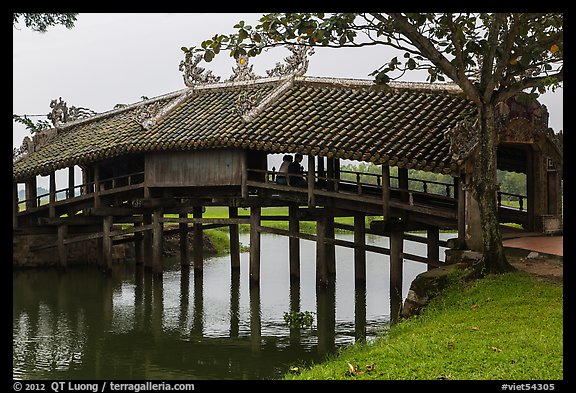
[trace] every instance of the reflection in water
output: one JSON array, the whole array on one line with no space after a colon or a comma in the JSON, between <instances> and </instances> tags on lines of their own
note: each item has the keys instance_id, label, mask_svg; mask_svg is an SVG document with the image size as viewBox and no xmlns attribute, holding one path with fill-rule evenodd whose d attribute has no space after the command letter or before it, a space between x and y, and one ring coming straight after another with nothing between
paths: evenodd
<instances>
[{"instance_id":1,"label":"reflection in water","mask_svg":"<svg viewBox=\"0 0 576 393\"><path fill-rule=\"evenodd\" d=\"M315 243L301 240L301 279L290 283L288 255L277 250L287 250L288 238L265 235L262 245L261 281L258 285L249 285L248 254L242 254L240 270L230 268L230 257L206 259L203 272L180 266L179 261L166 261L167 270L161 275L153 275L140 264L115 265L108 276L93 266L69 267L65 270L22 270L13 272L13 379L264 379L281 377L291 365L307 365L335 352L339 346L372 338L385 324L389 315L388 266L383 256L367 252L367 283L353 282L353 250L337 248L337 280L324 288L315 288ZM305 329L289 328L283 321L284 312L312 311L315 315L314 327ZM414 276L426 269L424 265L405 262L404 297ZM424 252L406 247L409 252L420 253Z\"/></svg>"}]
</instances>

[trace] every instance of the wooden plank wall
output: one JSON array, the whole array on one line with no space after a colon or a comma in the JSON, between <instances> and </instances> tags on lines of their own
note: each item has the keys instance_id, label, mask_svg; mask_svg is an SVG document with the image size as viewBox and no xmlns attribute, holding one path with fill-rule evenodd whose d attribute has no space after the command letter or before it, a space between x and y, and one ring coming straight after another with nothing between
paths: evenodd
<instances>
[{"instance_id":1,"label":"wooden plank wall","mask_svg":"<svg viewBox=\"0 0 576 393\"><path fill-rule=\"evenodd\" d=\"M236 150L225 150L215 149L209 150L158 152L154 152L146 155L145 173L147 186L152 187L204 186L241 185L241 162L244 152Z\"/></svg>"}]
</instances>

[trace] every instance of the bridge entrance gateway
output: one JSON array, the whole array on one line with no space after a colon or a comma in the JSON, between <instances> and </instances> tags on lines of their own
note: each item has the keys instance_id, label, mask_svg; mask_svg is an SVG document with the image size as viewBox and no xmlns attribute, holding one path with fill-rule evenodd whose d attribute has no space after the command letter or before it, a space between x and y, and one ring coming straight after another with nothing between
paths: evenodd
<instances>
[{"instance_id":1,"label":"bridge entrance gateway","mask_svg":"<svg viewBox=\"0 0 576 393\"><path fill-rule=\"evenodd\" d=\"M133 242L137 264L143 264L154 273L162 273L163 236L178 231L181 241L181 265L203 271L202 230L223 226L230 227L231 270L240 269L238 224L250 224L250 283L259 284L261 232L289 236L290 280L299 280L299 240L306 239L316 241L316 285L324 287L335 273L335 246L354 248L355 282L362 283L366 277L365 252L389 255L392 315L399 315L403 259L426 263L430 269L442 265L438 247L480 249L481 235L477 204L466 188L474 167L476 141L470 127L476 117L474 105L461 96L459 88L451 84L393 83L385 88L364 80L305 77L307 57L291 48L302 62L286 61L289 66L279 65L264 78L254 75L246 59L239 61L232 77L222 83L188 58L184 68L185 89L104 113L79 116L61 100L52 105L53 128L23 140L21 148L14 151L13 172L13 266L65 265L90 260L110 270L116 244ZM526 194L498 193L500 223L518 223L526 232L553 233L562 231L562 134L549 129L547 107L518 95L498 107L499 146L497 160L499 169L526 174ZM295 186L289 173L287 184L277 184L277 168L269 161L273 154L303 154L303 184ZM346 160L368 162L380 168L375 174L344 170L340 164ZM426 257L403 252L404 239L428 244ZM389 248L365 244L366 233L390 237ZM419 171L449 175L452 181L440 182L418 178ZM228 214L222 217L202 217L206 207L227 206ZM49 194L37 196L37 176L50 176ZM56 171L68 168L68 188L56 189ZM263 215L263 207L287 206L287 216ZM336 227L354 232L354 242L334 238ZM300 221L315 221L316 234L300 232ZM439 230L456 230L455 240L439 241ZM271 228L264 221L288 221L288 229ZM193 255L189 255L186 240L191 229L194 235ZM353 225L343 225L334 220L342 216L354 218ZM83 178L76 180L73 168L80 167ZM25 197L18 199L18 185L24 185ZM381 216L366 227L366 216ZM248 209L249 215L240 214L239 208ZM418 230L427 235L407 233Z\"/></svg>"}]
</instances>

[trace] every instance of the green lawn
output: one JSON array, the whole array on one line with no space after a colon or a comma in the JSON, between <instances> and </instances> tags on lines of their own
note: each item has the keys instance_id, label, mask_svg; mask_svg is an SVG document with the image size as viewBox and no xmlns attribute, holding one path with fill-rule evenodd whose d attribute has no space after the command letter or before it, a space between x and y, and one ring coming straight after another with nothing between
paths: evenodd
<instances>
[{"instance_id":1,"label":"green lawn","mask_svg":"<svg viewBox=\"0 0 576 393\"><path fill-rule=\"evenodd\" d=\"M563 296L562 285L549 283L523 272L516 272L500 275L490 275L485 278L467 283L459 279L457 275L451 277L451 283L446 292L434 299L421 315L396 324L372 343L363 343L350 346L326 362L304 370L297 374L286 374L286 379L342 380L355 379L412 380L559 380L563 379Z\"/></svg>"}]
</instances>

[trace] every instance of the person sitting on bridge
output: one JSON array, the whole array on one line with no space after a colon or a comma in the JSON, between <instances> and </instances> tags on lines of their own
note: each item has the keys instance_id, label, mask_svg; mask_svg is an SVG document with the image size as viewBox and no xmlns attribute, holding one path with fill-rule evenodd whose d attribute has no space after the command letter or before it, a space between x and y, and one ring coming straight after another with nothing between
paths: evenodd
<instances>
[{"instance_id":1,"label":"person sitting on bridge","mask_svg":"<svg viewBox=\"0 0 576 393\"><path fill-rule=\"evenodd\" d=\"M300 164L303 158L302 154L296 153L294 157L294 161L288 165L288 184L294 186L303 186L307 183L301 175L303 174L303 168L301 164Z\"/></svg>"},{"instance_id":2,"label":"person sitting on bridge","mask_svg":"<svg viewBox=\"0 0 576 393\"><path fill-rule=\"evenodd\" d=\"M293 162L293 157L288 154L283 156L283 161L278 171L278 173L276 177L276 183L279 184L287 184L287 179L286 174L288 173L288 169L289 165Z\"/></svg>"}]
</instances>

